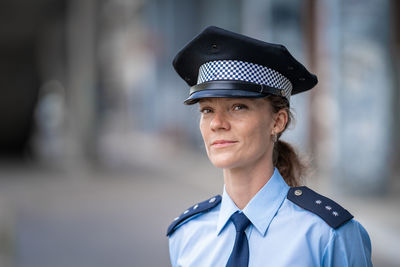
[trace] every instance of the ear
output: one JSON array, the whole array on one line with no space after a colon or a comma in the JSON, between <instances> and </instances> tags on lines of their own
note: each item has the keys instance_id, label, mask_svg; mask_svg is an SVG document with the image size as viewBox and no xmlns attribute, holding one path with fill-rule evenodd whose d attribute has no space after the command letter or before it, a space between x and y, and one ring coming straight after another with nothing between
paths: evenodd
<instances>
[{"instance_id":1,"label":"ear","mask_svg":"<svg viewBox=\"0 0 400 267\"><path fill-rule=\"evenodd\" d=\"M288 114L287 110L283 109L281 109L275 114L274 119L273 133L278 134L279 134L285 130L286 125L288 121Z\"/></svg>"}]
</instances>

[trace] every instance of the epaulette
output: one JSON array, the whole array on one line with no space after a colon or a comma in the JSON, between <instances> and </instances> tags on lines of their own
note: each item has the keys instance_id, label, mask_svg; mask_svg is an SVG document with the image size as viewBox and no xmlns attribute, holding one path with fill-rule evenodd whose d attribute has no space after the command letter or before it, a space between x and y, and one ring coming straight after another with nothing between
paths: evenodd
<instances>
[{"instance_id":1,"label":"epaulette","mask_svg":"<svg viewBox=\"0 0 400 267\"><path fill-rule=\"evenodd\" d=\"M218 205L221 201L222 197L219 195L217 195L205 201L198 203L186 210L179 216L175 218L168 228L167 232L167 236L169 236L177 229L178 229L181 224L181 223L198 214L207 212L209 211Z\"/></svg>"},{"instance_id":2,"label":"epaulette","mask_svg":"<svg viewBox=\"0 0 400 267\"><path fill-rule=\"evenodd\" d=\"M321 195L312 190L305 186L300 187L294 187L290 189L288 193L287 198L299 206L317 215L323 219L328 225L335 229L339 228L342 225L354 217L348 211L332 200Z\"/></svg>"}]
</instances>

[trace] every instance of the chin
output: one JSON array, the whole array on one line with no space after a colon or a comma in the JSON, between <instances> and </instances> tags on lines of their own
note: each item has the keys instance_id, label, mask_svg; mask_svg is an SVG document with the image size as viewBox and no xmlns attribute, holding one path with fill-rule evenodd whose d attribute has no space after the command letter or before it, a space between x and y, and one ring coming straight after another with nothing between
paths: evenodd
<instances>
[{"instance_id":1,"label":"chin","mask_svg":"<svg viewBox=\"0 0 400 267\"><path fill-rule=\"evenodd\" d=\"M212 158L209 158L211 162L215 167L224 169L228 169L238 167L239 163L237 160L230 158L210 157Z\"/></svg>"}]
</instances>

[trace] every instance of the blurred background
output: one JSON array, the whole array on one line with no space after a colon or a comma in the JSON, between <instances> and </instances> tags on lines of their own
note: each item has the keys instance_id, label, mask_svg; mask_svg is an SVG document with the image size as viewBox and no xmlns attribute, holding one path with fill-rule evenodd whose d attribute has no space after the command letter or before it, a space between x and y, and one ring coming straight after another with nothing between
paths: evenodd
<instances>
[{"instance_id":1,"label":"blurred background","mask_svg":"<svg viewBox=\"0 0 400 267\"><path fill-rule=\"evenodd\" d=\"M208 162L198 128L199 111L196 106L185 106L181 103L188 95L188 87L174 72L171 63L176 52L208 25L214 25L269 42L284 44L294 56L319 77L319 83L314 90L291 98L297 123L282 137L294 144L312 167L306 184L337 201L354 214L371 234L374 266L400 266L400 195L400 92L400 2L395 0L97 0L5 0L0 3L0 266L37 267L169 266L166 228L174 217L193 204L222 191L222 173Z\"/></svg>"}]
</instances>

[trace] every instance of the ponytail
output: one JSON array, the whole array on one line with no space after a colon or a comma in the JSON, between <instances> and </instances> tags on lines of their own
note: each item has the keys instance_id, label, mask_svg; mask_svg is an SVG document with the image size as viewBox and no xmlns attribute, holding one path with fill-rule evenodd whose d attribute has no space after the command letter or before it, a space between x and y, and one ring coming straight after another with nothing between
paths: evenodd
<instances>
[{"instance_id":1,"label":"ponytail","mask_svg":"<svg viewBox=\"0 0 400 267\"><path fill-rule=\"evenodd\" d=\"M280 173L288 185L292 187L298 186L302 184L301 180L306 170L306 166L305 165L297 154L295 150L289 143L279 140L279 138L283 132L283 131L277 135L277 140L274 145L273 154L273 162L274 166L278 169ZM272 96L265 98L270 102L272 109L273 113L277 113L279 110L284 109L288 114L288 120L284 130L288 127L293 117L292 113L290 112L289 103L287 99L277 96Z\"/></svg>"},{"instance_id":2,"label":"ponytail","mask_svg":"<svg viewBox=\"0 0 400 267\"><path fill-rule=\"evenodd\" d=\"M305 166L297 154L294 149L289 143L279 140L274 144L273 157L273 165L277 168L284 179L289 186L293 187L301 185L301 179L305 170Z\"/></svg>"}]
</instances>

